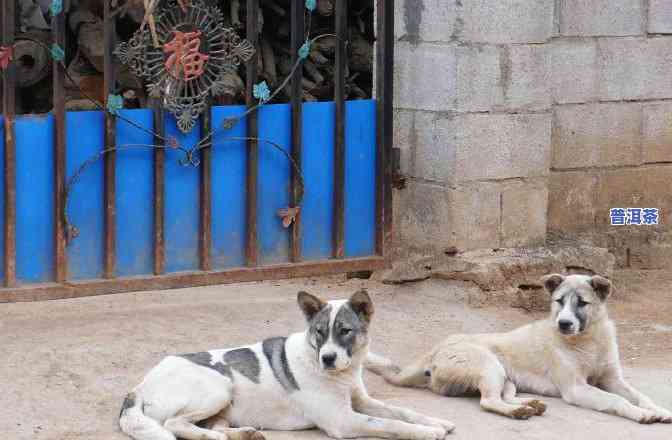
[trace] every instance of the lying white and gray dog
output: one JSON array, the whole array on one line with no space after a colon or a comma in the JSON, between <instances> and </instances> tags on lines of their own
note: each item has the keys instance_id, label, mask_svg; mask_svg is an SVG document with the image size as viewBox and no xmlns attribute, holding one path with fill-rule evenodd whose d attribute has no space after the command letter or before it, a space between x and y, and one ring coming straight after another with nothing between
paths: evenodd
<instances>
[{"instance_id":1,"label":"lying white and gray dog","mask_svg":"<svg viewBox=\"0 0 672 440\"><path fill-rule=\"evenodd\" d=\"M358 291L349 300L325 302L305 292L298 292L298 303L308 322L308 329L304 332L271 339L249 346L167 357L161 361L125 399L119 421L122 431L137 440L174 440L178 437L188 440L263 440L263 436L257 429L300 430L318 427L334 438L372 437L427 440L443 439L455 426L450 422L423 416L407 409L390 406L368 396L362 377L362 364L368 353L369 340L368 331L373 313L373 305L367 291Z\"/></svg>"},{"instance_id":2,"label":"lying white and gray dog","mask_svg":"<svg viewBox=\"0 0 672 440\"><path fill-rule=\"evenodd\" d=\"M441 395L457 396L476 391L480 392L482 409L517 419L526 419L543 413L547 406L537 399L515 397L518 391L563 398L568 403L620 416L642 423L672 423L672 413L654 403L646 396L627 383L622 373L614 323L608 318L606 301L611 291L611 282L600 276L554 274L545 277L542 282L552 298L551 314L547 319L535 322L507 333L451 335L422 358L402 369L383 357L370 354L367 360L367 368L383 376L395 385L428 388Z\"/></svg>"}]
</instances>

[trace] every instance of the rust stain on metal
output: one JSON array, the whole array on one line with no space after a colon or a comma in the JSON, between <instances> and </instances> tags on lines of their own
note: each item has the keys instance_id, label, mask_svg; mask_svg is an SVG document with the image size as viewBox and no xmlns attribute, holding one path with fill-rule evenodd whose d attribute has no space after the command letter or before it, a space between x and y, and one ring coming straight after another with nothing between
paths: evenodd
<instances>
[{"instance_id":1,"label":"rust stain on metal","mask_svg":"<svg viewBox=\"0 0 672 440\"><path fill-rule=\"evenodd\" d=\"M65 194L66 172L66 122L65 103L66 99L65 86L65 74L59 60L53 60L53 110L55 122L54 163L54 185L55 189L54 200L54 238L55 250L54 254L55 262L55 280L60 283L67 279L67 267L66 238L67 232L65 226ZM64 13L52 18L52 35L54 43L59 45L63 50L67 50L66 37L66 17Z\"/></svg>"},{"instance_id":2,"label":"rust stain on metal","mask_svg":"<svg viewBox=\"0 0 672 440\"><path fill-rule=\"evenodd\" d=\"M212 144L208 141L201 152L202 165L200 168L200 219L199 238L200 266L201 270L206 271L211 269L212 226L212 189L211 166L211 150ZM211 101L208 99L208 108L204 113L201 121L202 125L202 133L208 133L212 130L211 109Z\"/></svg>"},{"instance_id":3,"label":"rust stain on metal","mask_svg":"<svg viewBox=\"0 0 672 440\"><path fill-rule=\"evenodd\" d=\"M6 115L4 119L5 126L6 142L12 142L13 140L13 129L14 117L11 115Z\"/></svg>"},{"instance_id":4,"label":"rust stain on metal","mask_svg":"<svg viewBox=\"0 0 672 440\"><path fill-rule=\"evenodd\" d=\"M163 274L165 270L165 212L164 208L165 204L164 200L165 184L165 151L162 149L154 149L154 215L154 274L157 275ZM153 113L154 131L158 135L155 139L155 144L159 144L161 141L160 137L165 137L165 122L164 113L161 104L158 100L152 100ZM173 136L169 136L167 143L172 148L177 148L178 144L177 139Z\"/></svg>"},{"instance_id":5,"label":"rust stain on metal","mask_svg":"<svg viewBox=\"0 0 672 440\"><path fill-rule=\"evenodd\" d=\"M258 263L258 236L257 213L258 189L258 146L256 140L247 140L247 147L246 206L246 222L247 226L246 241L246 265L254 268ZM256 46L259 38L258 29L259 0L247 0L247 32L249 41L252 46ZM257 81L257 71L258 61L257 57L250 57L246 66L246 104L248 108L255 106L256 101L253 95L253 86ZM255 111L247 117L247 135L252 138L258 138L258 124L257 115Z\"/></svg>"},{"instance_id":6,"label":"rust stain on metal","mask_svg":"<svg viewBox=\"0 0 672 440\"><path fill-rule=\"evenodd\" d=\"M112 151L105 155L104 162L104 272L104 278L114 278L116 270L116 184L115 171L116 153ZM104 85L105 93L109 95L116 92L116 72L113 54L116 37L116 22L112 19L109 1L104 4L104 31L103 36L104 42ZM105 118L105 145L116 145L116 119L114 115L106 113Z\"/></svg>"},{"instance_id":7,"label":"rust stain on metal","mask_svg":"<svg viewBox=\"0 0 672 440\"><path fill-rule=\"evenodd\" d=\"M296 222L298 217L300 213L300 207L289 207L278 210L277 214L282 220L283 228L287 228L291 225Z\"/></svg>"},{"instance_id":8,"label":"rust stain on metal","mask_svg":"<svg viewBox=\"0 0 672 440\"><path fill-rule=\"evenodd\" d=\"M302 198L303 189L300 175L297 170L301 169L303 142L302 134L303 128L303 118L302 114L303 100L303 69L299 68L292 78L290 86L291 90L292 122L292 149L291 153L297 169L292 166L291 177L290 206L298 206ZM299 51L305 42L305 33L306 29L305 22L304 5L300 2L291 2L291 27L290 44L293 49L291 63L295 64L299 59ZM302 230L300 217L295 217L290 234L290 258L292 262L299 262L302 258Z\"/></svg>"},{"instance_id":9,"label":"rust stain on metal","mask_svg":"<svg viewBox=\"0 0 672 440\"><path fill-rule=\"evenodd\" d=\"M335 61L334 97L335 105L335 131L334 154L334 198L333 249L335 258L343 258L345 234L344 230L345 219L344 215L345 209L345 111L345 102L347 50L346 45L348 24L347 19L348 9L346 0L337 0L335 9L336 23L336 31L338 39Z\"/></svg>"},{"instance_id":10,"label":"rust stain on metal","mask_svg":"<svg viewBox=\"0 0 672 440\"><path fill-rule=\"evenodd\" d=\"M170 289L242 282L306 277L341 273L379 270L388 267L387 261L380 257L362 258L295 263L256 267L241 268L222 271L177 273L154 276L91 280L87 281L73 281L65 283L0 289L0 303L40 301L94 296L134 291L144 291Z\"/></svg>"}]
</instances>

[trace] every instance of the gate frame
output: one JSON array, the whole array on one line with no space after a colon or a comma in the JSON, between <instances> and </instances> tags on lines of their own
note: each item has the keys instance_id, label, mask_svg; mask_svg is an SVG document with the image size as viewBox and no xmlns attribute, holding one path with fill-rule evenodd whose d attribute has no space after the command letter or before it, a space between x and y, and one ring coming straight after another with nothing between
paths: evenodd
<instances>
[{"instance_id":1,"label":"gate frame","mask_svg":"<svg viewBox=\"0 0 672 440\"><path fill-rule=\"evenodd\" d=\"M247 200L246 267L212 271L210 265L211 227L210 148L204 149L200 173L199 271L165 273L165 219L164 215L165 153L160 149L154 149L154 275L126 277L115 277L115 218L115 152L105 154L104 179L104 278L79 281L67 281L67 255L65 251L65 225L63 220L65 175L65 110L64 73L58 61L54 61L55 167L55 282L16 286L16 167L14 130L16 69L12 62L4 73L2 107L5 126L5 228L5 285L0 290L0 303L62 299L135 291L159 290L220 284L305 277L351 272L379 270L390 266L388 246L392 238L393 116L394 0L376 0L376 42L375 79L376 121L375 256L359 258L344 258L345 102L345 79L347 56L347 0L337 0L335 12L338 43L336 53L335 103L336 107L335 144L333 256L330 260L301 261L301 217L299 213L290 230L290 263L259 266L257 230L258 144L254 141L247 141ZM107 95L114 93L114 65L112 52L115 45L115 30L109 0L104 0L104 41L105 47L104 88ZM297 69L297 75L291 80L292 134L292 157L300 167L302 146L301 131L301 69ZM297 52L304 40L305 19L303 2L293 0L291 10L291 42L293 62L297 61ZM16 0L0 0L3 11L1 45L8 46L14 43ZM248 9L247 38L256 48L258 36L256 31L259 0L246 0ZM256 56L246 65L247 77L246 102L249 108L255 104L252 85L256 82ZM65 12L52 19L53 40L65 49ZM114 114L105 113L105 145L113 145L116 139ZM163 111L159 103L155 101L150 104L154 114L154 130L161 136L164 130ZM294 205L300 195L300 177L292 168L290 198ZM247 115L249 137L256 138L258 129L256 112ZM200 122L207 131L211 123L209 105Z\"/></svg>"}]
</instances>

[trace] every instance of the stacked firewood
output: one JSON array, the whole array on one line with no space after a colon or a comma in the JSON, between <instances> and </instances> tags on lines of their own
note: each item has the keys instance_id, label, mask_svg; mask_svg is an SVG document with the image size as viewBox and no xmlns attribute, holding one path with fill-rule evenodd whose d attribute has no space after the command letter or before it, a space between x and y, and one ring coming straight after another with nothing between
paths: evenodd
<instances>
[{"instance_id":1,"label":"stacked firewood","mask_svg":"<svg viewBox=\"0 0 672 440\"><path fill-rule=\"evenodd\" d=\"M103 41L103 3L99 0L66 0L67 14L67 43L66 60L68 75L75 84L66 78L66 105L69 110L95 109L89 98L102 102L106 99L103 87L104 48ZM52 58L47 48L51 45L49 0L18 0L19 12L18 32L14 55L19 71L18 77L17 110L21 113L43 113L52 109ZM256 54L259 81L265 81L272 90L276 89L290 73L292 67L290 45L290 2L303 0L260 0L259 29L259 41ZM370 98L372 93L373 46L374 39L373 18L373 0L349 0L348 54L349 58L346 80L346 94L348 99ZM337 42L335 36L326 36L312 45L309 57L305 60L303 70L303 96L306 101L321 101L333 99L335 77L334 59ZM128 40L148 16L145 12L146 0L104 0L111 1L115 16L118 42ZM147 94L141 79L135 77L120 63L116 63L117 90L124 98L124 106L129 108L147 105ZM219 7L224 16L224 26L234 28L242 37L246 36L246 0L207 0ZM334 33L335 25L334 12L336 0L317 0L317 6L310 20L310 37ZM244 103L246 69L242 66L229 74L225 96L221 97L220 104ZM290 90L288 85L277 97L275 102L287 102L290 98Z\"/></svg>"}]
</instances>

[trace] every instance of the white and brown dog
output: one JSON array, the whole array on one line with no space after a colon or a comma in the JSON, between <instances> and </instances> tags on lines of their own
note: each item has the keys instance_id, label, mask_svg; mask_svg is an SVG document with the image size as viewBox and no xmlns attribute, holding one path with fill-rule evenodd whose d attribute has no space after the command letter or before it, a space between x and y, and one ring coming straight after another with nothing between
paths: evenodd
<instances>
[{"instance_id":1,"label":"white and brown dog","mask_svg":"<svg viewBox=\"0 0 672 440\"><path fill-rule=\"evenodd\" d=\"M369 340L368 331L373 313L373 305L366 291L358 291L349 300L325 302L305 292L298 293L298 302L308 322L308 329L304 332L266 340L255 345L168 357L164 358L125 399L119 421L122 431L137 440L173 440L177 437L190 440L263 440L263 435L256 429L287 430L302 430L318 427L334 438L375 437L401 439L434 440L442 439L455 427L449 422L423 416L407 409L389 406L368 396L362 378L362 364L368 353Z\"/></svg>"},{"instance_id":2,"label":"white and brown dog","mask_svg":"<svg viewBox=\"0 0 672 440\"><path fill-rule=\"evenodd\" d=\"M438 394L456 396L471 392L480 392L482 409L518 419L523 419L542 414L546 408L544 403L535 399L516 398L517 391L562 398L570 404L620 416L642 423L672 423L672 413L656 405L646 396L636 390L625 381L622 373L614 324L608 317L605 303L611 291L611 283L601 276L572 275L566 276L554 274L544 277L543 283L552 300L551 314L548 319L535 322L507 333L490 334L454 335L449 337L417 362L401 370L387 359L371 354L367 360L367 368L383 376L390 382L397 385L428 388Z\"/></svg>"}]
</instances>

